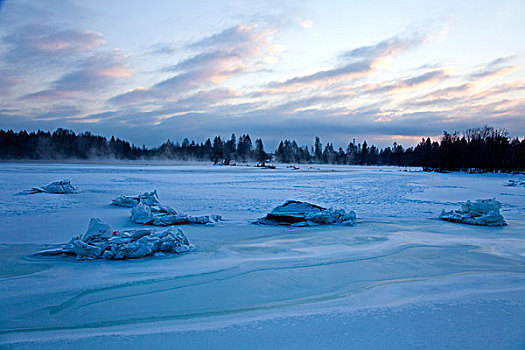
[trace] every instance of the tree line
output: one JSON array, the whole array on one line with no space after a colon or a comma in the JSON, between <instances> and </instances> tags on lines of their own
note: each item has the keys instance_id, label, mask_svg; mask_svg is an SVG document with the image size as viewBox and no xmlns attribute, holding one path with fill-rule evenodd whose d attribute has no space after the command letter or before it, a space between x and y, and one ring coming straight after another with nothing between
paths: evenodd
<instances>
[{"instance_id":1,"label":"tree line","mask_svg":"<svg viewBox=\"0 0 525 350\"><path fill-rule=\"evenodd\" d=\"M222 139L219 135L200 144L186 138L180 143L168 140L158 147L150 148L136 146L113 136L108 141L105 137L86 132L78 134L70 130L60 128L53 132L41 131L35 132L0 130L0 159L7 160L13 159L40 160L89 159L154 160L152 159L210 161L216 164L230 165L239 162L257 162L260 166L272 161L283 163L311 163L332 164L420 166L427 170L442 171L455 171L459 170L475 172L518 171L525 171L525 138L510 138L507 131L487 126L467 130L461 134L444 132L439 141L433 141L429 138L423 139L414 147L405 148L401 145L394 142L393 146L380 149L373 145L369 146L365 140L362 144L356 144L355 139L344 149L340 147L336 149L331 142L323 145L317 136L312 146L299 146L295 140L282 140L273 153L266 153L262 139L257 139L253 143L249 135L243 135L238 138L233 133L229 139Z\"/></svg>"},{"instance_id":2,"label":"tree line","mask_svg":"<svg viewBox=\"0 0 525 350\"><path fill-rule=\"evenodd\" d=\"M394 142L392 147L380 149L373 145L369 146L366 141L356 145L355 141L349 143L345 150L341 147L335 149L332 143L327 143L324 147L317 136L315 142L311 148L298 146L295 141L285 140L281 141L274 155L275 160L284 163L314 163L370 165L420 166L429 171L456 171L460 170L472 172L519 171L525 171L525 139L511 138L506 130L485 126L480 128L467 129L463 134L444 132L440 141L433 141L429 138L423 138L417 146L404 149L403 146Z\"/></svg>"},{"instance_id":3,"label":"tree line","mask_svg":"<svg viewBox=\"0 0 525 350\"><path fill-rule=\"evenodd\" d=\"M51 133L47 131L28 132L24 130L17 132L10 130L0 130L0 159L6 160L13 159L26 160L103 159L136 160L144 159L189 160L210 161L227 165L235 162L256 161L263 163L271 158L264 150L262 139L256 139L254 145L249 135L242 135L238 141L234 133L229 140L222 140L219 135L212 140L208 139L203 143L191 142L186 138L180 143L168 140L158 147L150 148L136 146L113 136L109 140L105 137L86 132L78 134L71 130L60 128Z\"/></svg>"}]
</instances>

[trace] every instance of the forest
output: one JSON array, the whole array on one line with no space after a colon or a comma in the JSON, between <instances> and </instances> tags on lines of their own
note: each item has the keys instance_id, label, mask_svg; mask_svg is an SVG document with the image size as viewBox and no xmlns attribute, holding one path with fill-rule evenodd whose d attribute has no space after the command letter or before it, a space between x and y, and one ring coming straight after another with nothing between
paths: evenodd
<instances>
[{"instance_id":1,"label":"forest","mask_svg":"<svg viewBox=\"0 0 525 350\"><path fill-rule=\"evenodd\" d=\"M127 160L192 160L212 162L216 164L230 165L247 162L255 162L262 167L271 162L290 164L307 164L311 163L326 164L419 166L428 171L508 172L525 171L525 139L511 138L506 130L487 126L454 133L444 132L439 141L424 138L414 147L405 148L395 142L391 147L379 148L366 142L357 145L354 140L348 144L346 148L340 147L336 149L332 143L323 144L317 136L312 146L299 146L295 140L282 140L274 152L265 152L263 140L257 139L253 143L249 135L243 135L238 138L233 133L228 140L217 136L202 143L197 143L186 138L181 143L168 140L158 147L149 148L136 146L113 136L109 139L87 132L76 134L74 131L60 128L53 132L45 131L30 132L24 131L0 130L0 160L102 160L106 159Z\"/></svg>"}]
</instances>

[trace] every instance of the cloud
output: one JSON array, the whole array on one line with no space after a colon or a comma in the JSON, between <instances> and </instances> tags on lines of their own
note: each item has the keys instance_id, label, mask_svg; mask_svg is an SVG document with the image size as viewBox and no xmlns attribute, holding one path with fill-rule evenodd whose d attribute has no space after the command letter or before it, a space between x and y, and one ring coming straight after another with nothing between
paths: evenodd
<instances>
[{"instance_id":1,"label":"cloud","mask_svg":"<svg viewBox=\"0 0 525 350\"><path fill-rule=\"evenodd\" d=\"M252 59L263 56L280 54L283 50L282 46L269 46L272 39L273 31L269 30L259 30L257 26L237 25L222 32L203 39L189 45L188 48L204 50L194 56L168 68L174 71L184 71L195 70L206 71L208 76L208 80L217 84L232 75L249 71L255 68Z\"/></svg>"},{"instance_id":2,"label":"cloud","mask_svg":"<svg viewBox=\"0 0 525 350\"><path fill-rule=\"evenodd\" d=\"M38 99L67 98L75 96L79 93L84 92L93 92L99 89L105 88L112 84L115 80L127 77L132 74L132 70L124 64L122 54L117 51L110 53L101 53L88 58L74 71L65 74L51 84L52 88L25 95L22 99Z\"/></svg>"},{"instance_id":3,"label":"cloud","mask_svg":"<svg viewBox=\"0 0 525 350\"><path fill-rule=\"evenodd\" d=\"M212 52L199 54L189 59L185 60L174 66L168 68L165 70L178 71L202 71L206 80L218 84L220 83L233 74L240 73L248 70L247 66L244 62L240 54L233 54L229 52L216 51Z\"/></svg>"},{"instance_id":4,"label":"cloud","mask_svg":"<svg viewBox=\"0 0 525 350\"><path fill-rule=\"evenodd\" d=\"M177 74L149 87L139 87L127 92L113 97L109 101L115 104L130 104L161 100L171 100L180 98L180 94L187 94L200 88L207 88L221 84L227 79L233 76L259 69L265 64L259 60L268 57L274 57L284 49L281 47L271 46L273 31L269 30L261 30L257 26L237 25L221 32L187 45L187 49L198 51L194 55L172 66L166 67L163 71L177 72Z\"/></svg>"},{"instance_id":5,"label":"cloud","mask_svg":"<svg viewBox=\"0 0 525 350\"><path fill-rule=\"evenodd\" d=\"M24 80L23 79L21 75L11 73L8 71L1 71L0 69L0 96L5 95L11 90L11 88L20 83Z\"/></svg>"},{"instance_id":6,"label":"cloud","mask_svg":"<svg viewBox=\"0 0 525 350\"><path fill-rule=\"evenodd\" d=\"M485 101L492 101L500 96L515 93L525 89L525 83L520 80L516 80L486 87L487 83L490 79L507 75L511 72L520 69L516 66L500 66L509 62L514 57L502 57L494 60L482 66L477 68L472 72L462 76L456 76L457 79L466 79L466 82L431 91L419 97L415 100L407 101L402 104L403 108L422 108L420 107L439 109L467 106L471 106L475 103L487 103ZM514 95L513 99L517 98Z\"/></svg>"},{"instance_id":7,"label":"cloud","mask_svg":"<svg viewBox=\"0 0 525 350\"><path fill-rule=\"evenodd\" d=\"M340 55L339 60L343 62L331 69L323 70L310 74L291 78L282 82L274 82L269 84L266 93L278 93L284 91L294 90L306 87L324 85L330 85L344 80L348 80L363 77L380 68L382 62L394 55L421 44L426 38L420 35L414 35L409 37L393 37L371 46L364 46L346 52Z\"/></svg>"},{"instance_id":8,"label":"cloud","mask_svg":"<svg viewBox=\"0 0 525 350\"><path fill-rule=\"evenodd\" d=\"M5 29L19 28L28 24L40 24L47 23L55 26L70 27L75 26L90 16L98 14L83 5L75 3L71 0L41 0L37 1L25 0L18 0L16 1L3 1L3 6L0 13L2 20L2 25L0 30Z\"/></svg>"},{"instance_id":9,"label":"cloud","mask_svg":"<svg viewBox=\"0 0 525 350\"><path fill-rule=\"evenodd\" d=\"M157 55L169 55L174 54L176 50L175 49L171 43L156 43L151 46L151 49L150 54Z\"/></svg>"},{"instance_id":10,"label":"cloud","mask_svg":"<svg viewBox=\"0 0 525 350\"><path fill-rule=\"evenodd\" d=\"M305 19L300 23L301 27L306 28L304 29L309 29L313 27L314 23L314 21L308 18L306 19Z\"/></svg>"},{"instance_id":11,"label":"cloud","mask_svg":"<svg viewBox=\"0 0 525 350\"><path fill-rule=\"evenodd\" d=\"M343 65L333 69L319 71L313 74L291 78L281 83L275 83L270 85L270 88L278 88L296 85L305 85L319 82L322 84L328 84L333 83L342 79L347 79L359 77L366 75L371 69L370 62L362 61Z\"/></svg>"},{"instance_id":12,"label":"cloud","mask_svg":"<svg viewBox=\"0 0 525 350\"><path fill-rule=\"evenodd\" d=\"M188 91L192 91L199 87L206 80L206 76L204 72L185 72L187 73L182 73L160 82L148 88L142 87L138 87L130 91L112 97L109 101L114 104L121 105L142 103L147 101L162 100L167 100L171 97Z\"/></svg>"},{"instance_id":13,"label":"cloud","mask_svg":"<svg viewBox=\"0 0 525 350\"><path fill-rule=\"evenodd\" d=\"M123 63L122 53L114 52L105 52L100 48L105 42L101 33L87 30L72 29L67 27L60 27L56 24L30 23L32 17L41 14L48 22L51 15L46 10L29 6L15 6L10 14L15 10L25 9L29 12L28 17L19 18L19 22L26 23L18 26L14 25L7 29L1 43L3 49L0 58L0 66L7 67L8 75L2 74L0 93L6 95L14 103L20 99L36 101L51 101L55 99L68 99L77 96L80 92L95 91L119 78L127 76L132 72ZM51 81L48 88L33 92L37 81L40 84ZM6 88L20 82L22 76L28 84L19 85L16 90ZM64 3L67 9L69 4Z\"/></svg>"},{"instance_id":14,"label":"cloud","mask_svg":"<svg viewBox=\"0 0 525 350\"><path fill-rule=\"evenodd\" d=\"M470 83L462 83L464 84L451 86L433 91L421 97L421 98L436 97L444 97L457 96L458 94L462 94L467 91L472 90L471 89L473 85Z\"/></svg>"},{"instance_id":15,"label":"cloud","mask_svg":"<svg viewBox=\"0 0 525 350\"><path fill-rule=\"evenodd\" d=\"M28 62L34 62L41 63L42 60L49 61L58 60L64 56L69 56L90 51L100 46L105 42L101 33L90 31L82 31L70 29L60 29L54 26L39 24L31 24L16 29L9 34L3 37L3 41L9 48L5 55L6 60L10 63L18 64Z\"/></svg>"},{"instance_id":16,"label":"cloud","mask_svg":"<svg viewBox=\"0 0 525 350\"><path fill-rule=\"evenodd\" d=\"M490 91L494 93L501 93L512 92L516 91L525 90L525 81L523 80L515 80L517 81L513 81L496 85L490 88Z\"/></svg>"},{"instance_id":17,"label":"cloud","mask_svg":"<svg viewBox=\"0 0 525 350\"><path fill-rule=\"evenodd\" d=\"M203 107L207 107L219 103L225 102L230 99L238 97L242 94L239 91L227 88L215 88L215 89L204 91L200 91L193 95L187 98L181 99L174 103L180 106L186 106L190 108L196 106Z\"/></svg>"},{"instance_id":18,"label":"cloud","mask_svg":"<svg viewBox=\"0 0 525 350\"><path fill-rule=\"evenodd\" d=\"M246 50L254 47L254 42L264 38L269 33L266 31L257 31L258 25L248 25L240 24L226 29L221 32L204 38L186 46L189 48L196 49L207 49L205 50L216 49L223 50L228 48L233 51Z\"/></svg>"},{"instance_id":19,"label":"cloud","mask_svg":"<svg viewBox=\"0 0 525 350\"><path fill-rule=\"evenodd\" d=\"M102 119L117 121L122 125L128 124L145 125L155 125L161 123L162 121L181 114L209 111L215 108L219 109L230 100L239 97L241 93L233 89L220 87L207 90L201 90L188 96L180 98L176 100L158 104L153 107L145 106L141 104L135 106L131 105L119 109L114 113L91 116ZM136 94L142 91L147 94L152 90L136 90L130 93ZM133 98L137 96L131 96L128 98Z\"/></svg>"},{"instance_id":20,"label":"cloud","mask_svg":"<svg viewBox=\"0 0 525 350\"><path fill-rule=\"evenodd\" d=\"M426 83L430 82L439 81L448 76L448 74L443 70L435 70L415 77L402 80L400 83L403 87L411 87L420 85Z\"/></svg>"},{"instance_id":21,"label":"cloud","mask_svg":"<svg viewBox=\"0 0 525 350\"><path fill-rule=\"evenodd\" d=\"M525 89L525 83L520 80L502 83L492 86L486 87L487 83L492 79L505 76L521 68L515 65L506 65L515 58L512 56L498 58L487 63L462 76L455 77L466 79L466 82L450 86L429 92L421 96L415 101L408 101L402 105L407 108L416 107L451 108L455 106L460 107L464 105L470 106L474 103L479 103L485 100L493 100L500 95L511 94Z\"/></svg>"},{"instance_id":22,"label":"cloud","mask_svg":"<svg viewBox=\"0 0 525 350\"><path fill-rule=\"evenodd\" d=\"M284 74L290 63L275 67L286 47L278 44L274 38L280 34L270 29L253 25L237 25L185 45L165 42L152 45L143 57L135 56L135 63L141 59L167 62L163 69L153 68L158 75L149 77L154 83L137 82L129 92L115 84L130 76L132 71L126 63L127 57L118 51L110 52L104 51L102 34L93 32L42 26L42 42L36 42L37 34L30 39L22 35L28 26L17 27L8 35L20 34L20 44L12 37L5 41L5 54L34 52L34 57L42 57L45 62L39 66L43 82L52 82L38 88L31 84L20 84L20 69L9 70L10 74L0 74L0 94L15 91L24 97L4 106L0 119L6 125L21 125L50 128L55 126L82 128L111 135L118 129L118 135L136 142L157 145L167 138L180 139L187 137L203 139L219 134L227 136L249 132L253 137L262 137L269 146L285 137L294 138L303 143L311 143L315 135L340 144L345 144L353 137L361 137L373 142L403 136L439 135L443 129L455 130L487 123L508 128L517 133L525 132L524 126L519 124L525 106L516 91L523 91L524 83L516 80L492 86L483 79L504 74L512 65L513 57L502 57L459 75L437 65L422 65L420 61L412 68L405 66L403 72L392 69L384 74L373 74L385 68L396 56L420 46L431 37L419 34L395 36L374 44L350 49L336 56L335 61L323 69L318 66L308 72L276 78L269 74ZM416 92L410 95L394 94L399 92ZM9 62L11 68L17 68L14 62ZM30 86L33 90L19 93ZM21 118L17 113L34 118Z\"/></svg>"},{"instance_id":23,"label":"cloud","mask_svg":"<svg viewBox=\"0 0 525 350\"><path fill-rule=\"evenodd\" d=\"M500 65L508 63L512 61L517 57L513 55L511 56L507 56L498 58L493 60L486 65L489 67L500 66Z\"/></svg>"},{"instance_id":24,"label":"cloud","mask_svg":"<svg viewBox=\"0 0 525 350\"><path fill-rule=\"evenodd\" d=\"M76 106L70 105L54 105L49 108L50 110L47 112L39 114L35 119L40 120L60 120L73 117L78 115L82 112L75 107Z\"/></svg>"},{"instance_id":25,"label":"cloud","mask_svg":"<svg viewBox=\"0 0 525 350\"><path fill-rule=\"evenodd\" d=\"M418 34L414 34L414 35L407 37L396 36L380 42L374 45L360 47L346 52L341 55L342 58L355 60L356 59L371 62L384 57L394 55L403 51L414 47L422 43L426 38L425 36Z\"/></svg>"},{"instance_id":26,"label":"cloud","mask_svg":"<svg viewBox=\"0 0 525 350\"><path fill-rule=\"evenodd\" d=\"M507 56L505 57L501 57L493 60L484 65L478 67L472 72L467 75L466 78L472 81L476 80L496 78L509 74L522 68L517 65L507 64L516 59L516 56Z\"/></svg>"},{"instance_id":27,"label":"cloud","mask_svg":"<svg viewBox=\"0 0 525 350\"><path fill-rule=\"evenodd\" d=\"M440 69L428 72L414 77L402 79L391 83L384 84L378 84L379 86L369 89L364 92L371 93L392 93L407 92L414 91L423 87L428 87L428 86L442 81L448 77L448 75L445 71Z\"/></svg>"},{"instance_id":28,"label":"cloud","mask_svg":"<svg viewBox=\"0 0 525 350\"><path fill-rule=\"evenodd\" d=\"M167 139L178 140L188 137L201 141L216 135L230 136L233 131L237 134L248 133L254 138L262 137L268 150L274 149L279 141L284 138L296 139L301 144L312 144L314 136L320 136L322 140L333 142L336 146L345 145L354 138L385 147L401 136L413 138L413 143L406 141L405 146L411 146L422 136L440 135L443 130L461 131L474 126L486 124L509 129L515 135L525 135L523 116L525 103L519 101L512 104L503 100L490 105L468 105L440 111L423 111L393 110L381 108L380 104L366 106L362 104L358 110L343 113L339 110L305 110L289 113L278 108L247 112L236 115L224 111L218 112L203 111L199 112L183 107L178 108L174 105L157 110L141 112L123 109L101 113L60 120L42 120L37 123L8 113L0 113L0 123L19 128L53 128L58 126L78 129L82 128L111 136L118 128L118 135L139 144L143 143L155 147Z\"/></svg>"},{"instance_id":29,"label":"cloud","mask_svg":"<svg viewBox=\"0 0 525 350\"><path fill-rule=\"evenodd\" d=\"M266 111L246 114L242 118L229 116L222 114L198 113L189 113L167 119L158 124L156 131L172 139L181 139L190 135L200 141L218 134L228 136L233 132L238 134L247 133L254 137L262 137L269 150L276 146L279 140L286 138L292 138L302 143L311 145L315 136L319 136L323 139L333 142L337 145L346 145L352 138L365 139L369 142L379 142L381 146L386 146L382 140L388 139L388 142L399 135L416 137L438 135L444 130L459 131L478 125L488 124L498 127L504 127L519 135L525 132L520 114L524 109L512 109L506 114L504 119L499 119L500 113L493 107L494 112L486 108L482 110L473 110L465 117L452 115L447 112L423 112L405 113L394 118L388 119L383 118L383 112L376 106L371 106L355 112L349 112L343 115L334 115L332 111L319 110L313 111L303 111L292 114L284 114L274 110L271 119Z\"/></svg>"},{"instance_id":30,"label":"cloud","mask_svg":"<svg viewBox=\"0 0 525 350\"><path fill-rule=\"evenodd\" d=\"M476 80L485 79L492 78L490 79L501 77L509 74L520 69L520 67L516 65L508 65L510 66L498 67L492 68L492 66L488 68L484 69L478 70L468 75L469 80Z\"/></svg>"}]
</instances>

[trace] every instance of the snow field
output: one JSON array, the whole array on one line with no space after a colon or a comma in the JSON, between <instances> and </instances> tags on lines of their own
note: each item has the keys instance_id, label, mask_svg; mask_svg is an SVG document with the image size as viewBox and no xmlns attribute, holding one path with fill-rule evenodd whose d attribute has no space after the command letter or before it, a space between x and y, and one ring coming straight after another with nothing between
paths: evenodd
<instances>
[{"instance_id":1,"label":"snow field","mask_svg":"<svg viewBox=\"0 0 525 350\"><path fill-rule=\"evenodd\" d=\"M0 217L3 223L0 235L0 344L2 348L94 348L108 346L131 349L151 344L160 347L189 348L272 348L382 348L389 346L400 348L523 348L525 341L521 319L525 319L525 194L523 186L504 186L513 175L436 174L377 167L343 167L299 170L201 166L129 166L2 164L0 168ZM163 203L190 215L221 214L225 220L213 225L188 225L181 228L195 248L190 253L121 261L79 261L50 257L28 258L32 253L67 242L71 237L85 232L90 218L97 217L118 230L145 228L129 221L129 208L110 207L111 199L124 194L136 194L157 189ZM288 199L297 199L330 208L340 208L357 213L356 226L283 227L250 224ZM504 227L481 227L438 221L441 209L456 210L460 201L479 198L497 198L508 225ZM17 195L23 189L64 178L70 179L79 189L78 194L64 195L47 194Z\"/></svg>"}]
</instances>

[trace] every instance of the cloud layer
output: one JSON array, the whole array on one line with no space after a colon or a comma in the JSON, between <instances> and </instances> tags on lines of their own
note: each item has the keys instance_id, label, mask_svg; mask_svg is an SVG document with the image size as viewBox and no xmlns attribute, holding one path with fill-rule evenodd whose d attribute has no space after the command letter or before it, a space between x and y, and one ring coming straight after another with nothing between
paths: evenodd
<instances>
[{"instance_id":1,"label":"cloud layer","mask_svg":"<svg viewBox=\"0 0 525 350\"><path fill-rule=\"evenodd\" d=\"M166 72L175 72L175 74L149 87L139 87L114 97L110 101L118 105L129 104L135 104L153 101L172 100L198 89L214 88L225 82L228 78L248 72L264 65L260 61L270 56L274 47L270 46L272 35L272 30L261 30L257 26L238 25L221 32L187 45L186 49L195 50L196 54L173 65L162 69Z\"/></svg>"},{"instance_id":2,"label":"cloud layer","mask_svg":"<svg viewBox=\"0 0 525 350\"><path fill-rule=\"evenodd\" d=\"M286 137L308 142L316 135L344 144L356 136L388 143L397 137L415 142L419 136L438 135L444 130L457 130L487 124L508 128L514 135L525 136L525 79L522 56L517 55L488 57L472 66L429 60L422 53L440 42L444 30L416 29L354 45L351 38L340 43L339 51L327 53L321 63L308 66L293 63L301 57L293 41L285 38L292 32L315 37L320 26L317 20L303 17L279 26L279 21L243 20L207 29L208 34L188 40L176 36L142 45L142 50L123 49L99 31L68 21L55 21L45 6L35 9L28 3L10 3L12 15L7 17L9 25L0 29L0 95L3 105L0 111L0 121L3 128L40 128L69 127L80 130L90 129L107 135L118 134L135 142L154 145L167 138L176 139L186 137L202 139L218 134L251 133L272 143ZM305 61L319 48L302 45ZM70 5L71 14L78 10Z\"/></svg>"}]
</instances>

